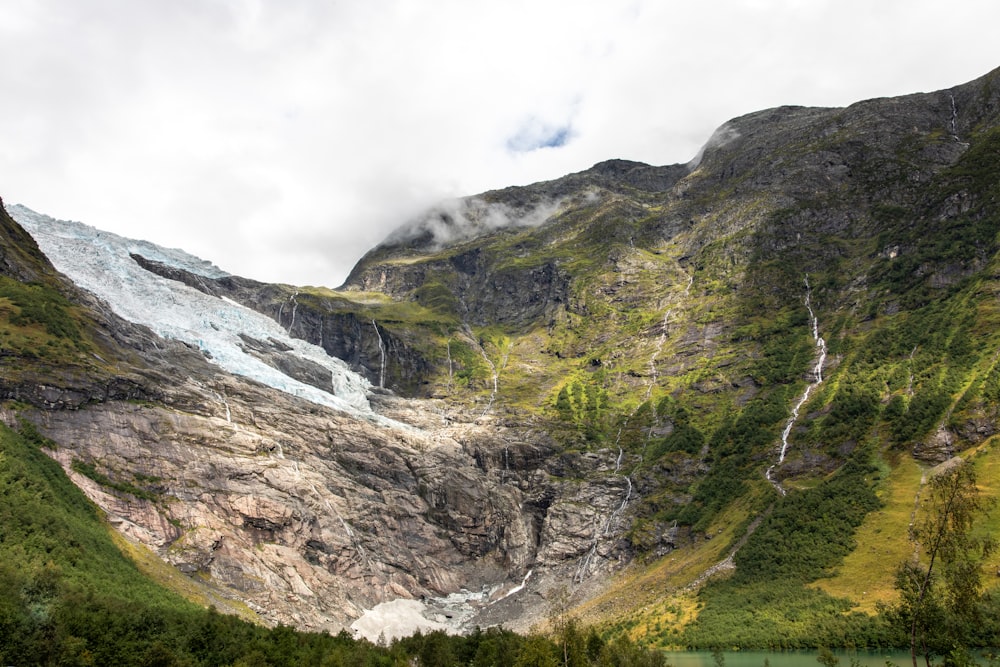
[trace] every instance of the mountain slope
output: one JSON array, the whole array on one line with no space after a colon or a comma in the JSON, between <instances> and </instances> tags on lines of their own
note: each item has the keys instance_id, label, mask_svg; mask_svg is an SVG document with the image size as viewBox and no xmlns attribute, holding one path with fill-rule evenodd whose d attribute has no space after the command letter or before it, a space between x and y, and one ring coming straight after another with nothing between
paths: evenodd
<instances>
[{"instance_id":1,"label":"mountain slope","mask_svg":"<svg viewBox=\"0 0 1000 667\"><path fill-rule=\"evenodd\" d=\"M377 605L401 599L425 598L414 613L397 605L405 627L456 628L486 612L510 620L522 603L507 593L563 567L588 539L579 529L617 501L617 485L580 486L548 471L566 466L548 437L529 426L512 424L499 431L448 417L436 403L403 401L378 390L350 402L334 400L368 384L352 379L339 360L318 358L315 350L230 300L204 294L141 267L183 272L193 264L152 246L137 249L158 259L133 258L135 243L73 223L54 221L17 206L11 208L77 281L108 299L106 317L97 317L90 304L101 304L46 267L46 279L66 289L65 306L88 336L125 341L94 356L88 346L76 350L81 358L101 361L78 372L80 382L93 383L104 373L126 373L139 389L131 395L79 395L61 374L71 365L63 359L58 372L32 375L30 384L5 381L4 420L12 425L26 419L48 438L48 452L122 532L211 589L212 594L249 606L265 621L338 631L354 624L358 632L368 632L365 616L385 614ZM123 320L110 309L163 332L165 338ZM583 470L600 467L601 461L581 459L573 464ZM16 331L20 306L13 303L7 322ZM528 597L527 607L537 613L545 605ZM11 365L20 373L33 367L26 362ZM255 360L270 370L255 376ZM200 274L203 287L214 279ZM271 383L275 371L286 379Z\"/></svg>"},{"instance_id":2,"label":"mountain slope","mask_svg":"<svg viewBox=\"0 0 1000 667\"><path fill-rule=\"evenodd\" d=\"M489 193L400 230L361 260L342 289L341 297L379 292L453 319L449 329L428 326L426 357L433 362L424 391L453 398L459 385L500 418L540 419L563 447L598 453L617 461L628 525L625 533L635 554L657 555L723 531L732 540L714 551L721 561L744 533L726 529L735 520L749 521L771 507L774 493L827 485L852 457L887 472L909 455L932 464L971 447L990 449L996 428L997 269L1000 81L997 72L947 91L863 102L844 109L777 108L737 118L720 128L687 174L653 185L624 177L611 188L600 177L622 163L608 163L559 181ZM886 498L896 477L869 472L867 488ZM511 211L554 211L541 223L518 223ZM896 562L874 562L883 597ZM482 225L491 204L515 223L505 226ZM906 543L906 523L884 525L893 542ZM842 583L837 590L861 602L867 590ZM390 330L395 318L390 305L381 315ZM828 346L818 371L820 337Z\"/></svg>"},{"instance_id":3,"label":"mountain slope","mask_svg":"<svg viewBox=\"0 0 1000 667\"><path fill-rule=\"evenodd\" d=\"M997 230L1000 226L1000 71L946 91L862 102L843 109L785 107L748 114L723 125L691 164L655 167L615 159L551 182L496 191L443 205L402 227L360 261L340 290L300 289L199 272L137 249L128 260L136 279L256 309L272 318L282 331L341 358L370 383L366 399L375 411L418 430L380 425L231 376L190 351L188 379L179 384L147 369L138 374L152 406L107 401L75 414L38 401L24 413L61 447L54 453L71 472L76 459L122 484L158 476L152 502L75 477L95 499L123 517L168 560L206 575L285 621L330 628L346 625L380 601L487 588L494 593L469 622L528 626L566 589L591 617L661 644L807 644L891 641L888 630L871 622L872 599L890 599L895 559L914 551L906 530L921 487L919 472L960 452L975 462L986 488L996 487L994 440L1000 394ZM288 346L243 339L241 349L288 373ZM875 573L853 582L843 572Z\"/></svg>"}]
</instances>

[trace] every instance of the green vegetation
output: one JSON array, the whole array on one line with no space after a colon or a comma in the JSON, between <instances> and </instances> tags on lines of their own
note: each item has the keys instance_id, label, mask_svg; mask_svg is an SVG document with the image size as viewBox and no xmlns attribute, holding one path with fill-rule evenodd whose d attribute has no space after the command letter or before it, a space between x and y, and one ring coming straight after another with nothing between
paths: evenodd
<instances>
[{"instance_id":1,"label":"green vegetation","mask_svg":"<svg viewBox=\"0 0 1000 667\"><path fill-rule=\"evenodd\" d=\"M913 536L925 558L904 560L897 572L896 587L900 595L899 600L885 609L886 616L901 634L907 637L914 666L919 654L929 663L933 655L954 655L970 646L990 645L996 638L997 602L984 596L981 563L997 547L993 537L973 534L974 522L987 511L992 503L979 495L973 464L959 462L934 475L929 481L924 512L913 528Z\"/></svg>"},{"instance_id":2,"label":"green vegetation","mask_svg":"<svg viewBox=\"0 0 1000 667\"><path fill-rule=\"evenodd\" d=\"M0 662L6 665L135 665L246 666L253 665L324 666L343 665L398 666L416 664L431 666L572 664L581 666L630 665L657 667L664 664L661 654L648 651L623 638L609 642L570 618L562 622L551 637L537 635L526 637L501 629L478 630L465 637L452 637L440 632L422 633L381 646L348 636L298 632L282 625L272 630L195 606L151 582L116 547L98 511L66 477L59 465L40 451L35 432L23 435L0 424ZM73 468L94 472L92 467L78 462Z\"/></svg>"},{"instance_id":3,"label":"green vegetation","mask_svg":"<svg viewBox=\"0 0 1000 667\"><path fill-rule=\"evenodd\" d=\"M502 373L494 409L532 413L567 450L621 447L635 462L631 472L649 485L635 504L636 519L629 536L639 551L656 546L656 536L672 525L699 539L738 507L745 526L774 506L736 556L737 572L758 572L761 580L732 579L706 586L697 620L678 632L664 631L659 643L705 646L728 639L732 644L789 646L891 643L890 631L813 584L831 577L854 547L854 533L880 505L876 494L891 462L924 445L945 424L961 450L967 424L996 420L1000 388L1000 314L996 305L996 214L999 132L979 133L959 161L932 174L921 169L920 152L950 139L940 132L902 137L898 145L865 161L857 187L810 193L778 208L765 194L739 190L749 176L680 205L648 195L567 210L544 228L498 233L438 255L406 257L426 274L414 295L443 314L476 308L444 260L475 249L480 275L506 275L554 263L571 278L564 309L534 330L495 322L475 335L504 333L515 355ZM815 388L790 433L787 465L778 471L789 495L776 498L762 477L772 462L791 408L805 387L817 354L805 305L806 277L829 353L823 384ZM485 393L487 370L478 351L452 345L452 359L463 359L449 386ZM851 133L843 132L823 139L803 138L780 156L807 159L818 143L835 152ZM657 234L691 211L691 227L673 226L675 237ZM758 623L736 608L748 599L755 601ZM923 184L919 196L905 190L919 179ZM532 387L547 400L530 402Z\"/></svg>"},{"instance_id":4,"label":"green vegetation","mask_svg":"<svg viewBox=\"0 0 1000 667\"><path fill-rule=\"evenodd\" d=\"M6 353L30 359L43 359L53 362L73 361L86 346L74 307L65 297L51 287L40 283L26 284L0 274L0 349Z\"/></svg>"},{"instance_id":5,"label":"green vegetation","mask_svg":"<svg viewBox=\"0 0 1000 667\"><path fill-rule=\"evenodd\" d=\"M113 480L103 473L96 469L94 463L74 459L71 464L71 468L75 471L87 477L104 487L121 493L125 493L141 499L156 501L157 495L128 481L117 480Z\"/></svg>"},{"instance_id":6,"label":"green vegetation","mask_svg":"<svg viewBox=\"0 0 1000 667\"><path fill-rule=\"evenodd\" d=\"M868 103L837 111L783 109L768 120L745 118L748 140L707 161L670 192L597 173L484 195L486 200L516 207L559 201L559 212L543 226L503 229L436 251L388 245L375 249L356 271L388 293L310 289L298 293L297 304L360 329L373 321L407 359L386 370L391 387L452 403L484 424L515 424L542 433L567 455L615 456L638 490L629 505L628 543L643 571L613 585L645 604L629 610L608 602L603 635L562 619L549 638L492 630L457 639L431 632L378 648L351 640L263 630L195 610L158 592L130 593L132 587L72 569L84 561L69 533L50 544L5 522L0 548L15 549L0 617L0 630L31 644L40 663L73 648L93 662L112 658L59 601L84 597L103 610L148 604L165 634L123 626L113 633L130 641L130 656L161 650L183 663L204 664L338 660L385 664L411 659L424 664L642 664L649 658L628 641L660 646L783 648L920 644L937 654L999 634L1000 611L978 574L989 549L967 520L978 512L974 480L956 476L955 498L970 502L965 516L942 508L939 481L931 482L931 507L913 533L924 557L903 564L893 586L892 567L918 546L906 532L923 469L958 452L995 450L1000 428L1000 136L994 83L964 97L962 116L978 120L960 139L932 119L943 108L938 98L907 119L906 103ZM88 350L88 329L77 309L54 286L0 277L0 352L66 370ZM155 501L155 482L74 460L72 468L113 492ZM829 349L823 377L790 423L791 412L810 381L817 353L806 297ZM735 549L735 573L683 590ZM984 493L1000 494L1000 467L979 462ZM31 453L43 444L28 428L4 438ZM766 479L789 424L787 457L774 471L781 494ZM607 468L559 467L571 475L607 478ZM104 530L91 510L70 520ZM15 513L30 505L31 492L19 492ZM927 549L933 534L950 538ZM130 607L130 616L153 613Z\"/></svg>"},{"instance_id":7,"label":"green vegetation","mask_svg":"<svg viewBox=\"0 0 1000 667\"><path fill-rule=\"evenodd\" d=\"M555 409L561 419L575 426L584 436L588 440L596 440L602 437L607 431L607 392L594 382L587 381L573 380L561 388L556 398Z\"/></svg>"},{"instance_id":8,"label":"green vegetation","mask_svg":"<svg viewBox=\"0 0 1000 667\"><path fill-rule=\"evenodd\" d=\"M731 578L709 583L699 596L704 607L696 620L680 635L673 638L674 643L701 648L726 647L788 649L827 646L876 647L890 645L889 636L884 627L866 614L851 613L850 601L836 599L804 585L825 575L854 548L853 534L867 514L879 506L869 477L877 470L865 463L860 454L817 487L781 496L735 557L736 571Z\"/></svg>"},{"instance_id":9,"label":"green vegetation","mask_svg":"<svg viewBox=\"0 0 1000 667\"><path fill-rule=\"evenodd\" d=\"M476 311L476 292L452 265L460 257L475 255L475 280L528 280L539 267L552 266L569 280L559 308L527 326L521 312L473 331L493 359L498 332L509 340L493 411L534 419L567 451L622 448L634 479L643 483L629 537L640 558L662 546L659 536L670 530L686 536L678 549L699 549L702 540L720 534L720 522L737 520L740 529L724 528L725 546L713 549L721 559L760 520L736 556L736 576L707 584L682 624L673 613L608 624L614 634L646 627L659 645L748 646L886 645L898 641L868 601L892 599L885 576L866 579L880 588L869 591L838 578L837 597L824 591L854 550L862 526L873 554L880 538L902 551L905 534L878 537L872 516L890 510L899 532L913 473L908 467L905 485L893 471L946 430L951 452L977 444L977 426L989 434L1000 417L1000 324L997 196L1000 192L1000 129L980 129L954 163L927 165L925 155L951 148L952 137L942 130L899 129L887 142L861 149L847 109L820 132L776 140L768 160L781 165L789 188L774 187L757 156L731 155L733 173L703 173L689 180L681 200L637 190L566 208L543 228L500 231L436 254L399 250L400 265L420 276L412 295L439 316ZM762 476L774 462L791 410L807 385L817 352L804 300L807 289L829 351L822 385L815 386L790 431L786 463L775 471L788 495L779 497ZM448 387L484 394L490 390L482 354L452 344ZM852 176L831 187L816 156L822 152L852 164ZM681 609L670 589L649 609ZM860 557L850 566L888 571L887 564ZM443 385L441 367L429 382Z\"/></svg>"},{"instance_id":10,"label":"green vegetation","mask_svg":"<svg viewBox=\"0 0 1000 667\"><path fill-rule=\"evenodd\" d=\"M80 331L71 314L72 306L67 299L50 287L42 284L31 284L18 282L0 275L0 299L8 299L18 310L8 318L11 323L18 326L40 324L50 336L76 341L80 341Z\"/></svg>"}]
</instances>

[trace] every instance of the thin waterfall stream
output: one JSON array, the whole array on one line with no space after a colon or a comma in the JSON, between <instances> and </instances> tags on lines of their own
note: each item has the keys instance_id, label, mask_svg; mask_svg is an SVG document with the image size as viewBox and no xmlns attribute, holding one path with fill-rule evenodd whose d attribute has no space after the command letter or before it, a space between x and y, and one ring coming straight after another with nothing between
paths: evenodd
<instances>
[{"instance_id":1,"label":"thin waterfall stream","mask_svg":"<svg viewBox=\"0 0 1000 667\"><path fill-rule=\"evenodd\" d=\"M789 446L788 439L794 426L798 419L801 408L808 400L814 388L824 381L822 373L827 354L827 348L825 340L819 334L819 323L811 304L811 289L807 275L805 281L806 292L805 299L805 305L809 315L811 326L811 332L818 352L815 364L811 372L812 378L793 408L791 415L784 428L781 437L781 444L777 462L768 468L765 474L766 479L784 496L786 492L780 483L771 478L775 468L783 463Z\"/></svg>"},{"instance_id":2,"label":"thin waterfall stream","mask_svg":"<svg viewBox=\"0 0 1000 667\"><path fill-rule=\"evenodd\" d=\"M625 452L620 442L623 431L639 407L626 417L615 438L614 445L618 450L613 475L624 477L625 487L621 503L610 512L603 526L597 525L591 547L583 558L574 576L574 581L579 584L588 576L593 558L596 554L601 539L611 536L632 497L634 488L631 474L622 471L622 464ZM674 307L670 306L664 313L660 326L660 332L648 363L650 379L646 388L645 401L650 400L653 389L658 380L658 372L656 362L666 342L668 326L674 312ZM693 283L693 275L688 275L683 292L684 299L688 297ZM647 444L653 433L652 425L645 436ZM633 469L638 468L638 463Z\"/></svg>"},{"instance_id":3,"label":"thin waterfall stream","mask_svg":"<svg viewBox=\"0 0 1000 667\"><path fill-rule=\"evenodd\" d=\"M826 342L819 334L819 323L811 302L811 288L807 275L804 280L806 289L805 305L809 315L811 333L818 351L816 361L811 372L812 378L793 408L792 413L783 430L781 438L781 445L777 462L769 467L764 475L782 496L786 495L785 489L772 476L773 470L783 462L789 445L788 439L801 409L808 400L812 392L823 380L822 374L827 354ZM752 521L744 534L724 559L704 571L697 579L687 586L685 590L695 590L716 574L735 568L735 556L774 508L774 502L766 510Z\"/></svg>"},{"instance_id":4,"label":"thin waterfall stream","mask_svg":"<svg viewBox=\"0 0 1000 667\"><path fill-rule=\"evenodd\" d=\"M290 295L288 302L292 304L290 320L286 330L286 332L290 335L295 322L298 303L297 302L297 297L300 291L296 290ZM283 303L279 308L277 319L278 324L281 324L285 304Z\"/></svg>"},{"instance_id":5,"label":"thin waterfall stream","mask_svg":"<svg viewBox=\"0 0 1000 667\"><path fill-rule=\"evenodd\" d=\"M372 318L372 324L375 330L378 342L378 347L381 359L380 364L379 387L382 390L385 386L386 354L386 350L383 338L378 327L375 320Z\"/></svg>"}]
</instances>

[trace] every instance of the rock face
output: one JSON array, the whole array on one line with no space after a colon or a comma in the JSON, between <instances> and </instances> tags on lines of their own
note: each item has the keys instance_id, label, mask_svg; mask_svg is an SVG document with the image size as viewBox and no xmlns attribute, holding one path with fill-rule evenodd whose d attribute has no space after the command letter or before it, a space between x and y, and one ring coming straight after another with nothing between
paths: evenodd
<instances>
[{"instance_id":1,"label":"rock face","mask_svg":"<svg viewBox=\"0 0 1000 667\"><path fill-rule=\"evenodd\" d=\"M379 603L399 598L442 597L462 589L477 590L518 582L532 569L538 575L579 567L579 562L603 537L597 533L622 497L621 481L609 476L608 485L579 486L545 469L546 458L533 453L539 444L512 440L518 434L475 424L446 425L431 404L420 409L426 429L387 429L317 406L308 407L275 391L219 375L210 385L190 378L166 392L163 405L110 400L79 411L56 409L21 412L58 446L50 453L126 535L152 548L181 571L206 578L258 612L267 622L338 631ZM610 461L593 456L579 465L594 470L607 467ZM78 471L89 466L104 476L104 485ZM489 450L459 444L464 439L491 443ZM618 545L604 544L603 550L618 549L621 560L629 556Z\"/></svg>"},{"instance_id":2,"label":"rock face","mask_svg":"<svg viewBox=\"0 0 1000 667\"><path fill-rule=\"evenodd\" d=\"M729 507L759 506L764 493L821 484L856 451L889 447L935 462L995 434L1000 377L997 363L997 182L1000 151L1000 72L949 91L860 103L844 109L777 108L737 118L720 128L693 163L660 168L616 159L557 180L447 203L401 229L362 259L340 291L270 285L232 276L206 277L134 253L131 260L157 276L265 313L278 333L239 337L240 352L314 388L332 384L327 366L286 354L298 337L319 346L368 378L373 415L340 412L220 371L203 352L120 320L105 304L67 283L5 214L0 221L0 311L8 328L0 384L6 419L29 419L53 444L49 451L120 529L184 571L251 605L265 621L336 631L383 602L478 595L462 622L525 627L544 611L553 588L599 586L636 557L653 559L706 538Z\"/></svg>"},{"instance_id":3,"label":"rock face","mask_svg":"<svg viewBox=\"0 0 1000 667\"><path fill-rule=\"evenodd\" d=\"M584 488L564 478L554 444L539 430L506 424L492 416L450 409L440 402L405 400L383 392L370 396L378 411L396 422L361 417L318 405L220 370L198 350L159 338L148 330L121 320L91 295L80 292L59 275L5 212L3 232L15 241L5 253L5 273L9 278L40 280L51 286L50 299L73 299L80 342L56 365L32 350L0 375L0 396L18 401L0 411L12 427L27 419L51 442L50 453L122 533L154 550L182 572L209 581L217 592L250 606L264 621L339 632L377 604L400 598L437 598L465 590L508 591L534 570L534 586L575 567L599 539L600 517L620 502L621 485L614 480ZM305 381L322 372L288 356L277 342L244 338L245 350ZM222 296L267 293L268 287L237 279L218 281L174 271L170 278L198 284L200 290ZM576 467L599 474L609 463L589 456ZM389 334L378 332L392 352Z\"/></svg>"}]
</instances>

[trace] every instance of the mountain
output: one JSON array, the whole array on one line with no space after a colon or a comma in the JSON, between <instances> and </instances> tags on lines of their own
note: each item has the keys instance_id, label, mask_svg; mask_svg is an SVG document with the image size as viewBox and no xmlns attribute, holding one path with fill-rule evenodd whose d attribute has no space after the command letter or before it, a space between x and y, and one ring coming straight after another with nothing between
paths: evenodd
<instances>
[{"instance_id":1,"label":"mountain","mask_svg":"<svg viewBox=\"0 0 1000 667\"><path fill-rule=\"evenodd\" d=\"M66 279L58 275L13 220L4 220L5 317L4 422L27 420L55 445L47 450L120 529L219 595L247 604L266 622L370 632L388 617L407 623L421 598L425 627L490 624L526 629L563 603L608 630L660 645L800 646L892 643L877 604L893 601L895 569L915 552L908 526L921 515L922 480L957 455L974 465L987 492L1000 481L994 450L1000 394L997 231L1000 227L1000 70L947 91L865 101L839 109L782 107L735 118L718 129L692 163L661 167L614 159L557 180L447 202L405 224L365 256L338 290L271 285L225 274L192 258L10 207ZM35 284L53 304L30 314ZM1000 527L996 510L984 529Z\"/></svg>"},{"instance_id":2,"label":"mountain","mask_svg":"<svg viewBox=\"0 0 1000 667\"><path fill-rule=\"evenodd\" d=\"M127 371L133 394L84 393L62 381L64 359L54 375L43 368L26 384L4 377L5 395L14 400L3 416L11 428L28 419L53 443L49 452L124 534L152 549L184 573L207 581L210 595L256 613L262 621L340 631L380 603L423 597L439 617L462 621L520 584L540 557L531 501L499 471L483 470L474 426L450 425L437 406L372 395L381 411L373 410L365 391L371 386L339 362L288 336L275 322L229 300L209 296L141 268L132 257L138 250L178 269L204 266L186 257L72 223L55 221L18 206L10 209L77 284L100 293L116 313L90 324L90 311L65 301L66 318L81 331L72 339L74 359L103 362L79 373L91 381L103 370L118 384ZM12 289L12 332L35 323L22 321L27 303ZM46 266L52 282L85 304L96 302ZM90 341L96 330L123 341L120 347L100 350ZM432 618L408 620L414 613L403 605L400 621L451 627ZM36 352L24 350L24 358L47 357L50 339ZM140 345L126 335L147 325L165 336L146 328ZM473 444L459 445L453 435L466 434ZM555 494L544 484L530 494ZM132 360L126 372L118 360ZM66 299L53 288L52 300ZM556 525L575 520L572 512Z\"/></svg>"}]
</instances>

